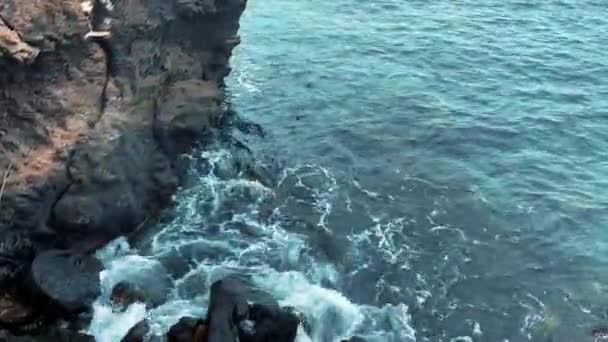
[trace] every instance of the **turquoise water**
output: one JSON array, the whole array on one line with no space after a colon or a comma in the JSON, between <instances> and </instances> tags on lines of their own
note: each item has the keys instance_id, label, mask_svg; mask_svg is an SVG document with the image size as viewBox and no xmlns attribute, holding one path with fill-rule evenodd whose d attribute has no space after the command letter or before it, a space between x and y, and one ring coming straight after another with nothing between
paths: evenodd
<instances>
[{"instance_id":1,"label":"turquoise water","mask_svg":"<svg viewBox=\"0 0 608 342\"><path fill-rule=\"evenodd\" d=\"M323 224L343 243L367 255L358 257L347 251L330 259L345 275L334 286L355 302L376 305L407 303L418 340L445 341L461 335L484 341L586 341L594 327L608 324L608 56L608 5L595 0L569 1L439 1L269 0L251 1L240 28L243 42L233 57L233 73L228 83L233 108L242 116L261 125L268 132L264 139L243 138L260 154L275 156L287 165L320 165L338 180L331 190L332 210ZM300 207L288 213L306 219L310 214ZM472 333L477 325L483 335ZM370 267L356 268L362 262Z\"/></svg>"},{"instance_id":2,"label":"turquoise water","mask_svg":"<svg viewBox=\"0 0 608 342\"><path fill-rule=\"evenodd\" d=\"M231 272L251 276L256 284L301 313L306 323L300 329L299 342L339 342L351 336L362 336L369 342L594 341L593 330L608 326L608 4L598 1L435 0L333 0L251 0L241 24L242 43L235 52L227 86L231 123L213 146L189 155L192 166L183 188L175 195L175 204L133 247L120 240L100 253L108 269L102 275L104 293L97 302L91 330L101 342L114 342L143 317L148 318L154 334L161 334L183 315L204 315L210 284ZM122 279L149 279L150 274L166 273L172 281L167 303L151 311L135 304L122 316L112 312L108 299L111 286Z\"/></svg>"}]
</instances>

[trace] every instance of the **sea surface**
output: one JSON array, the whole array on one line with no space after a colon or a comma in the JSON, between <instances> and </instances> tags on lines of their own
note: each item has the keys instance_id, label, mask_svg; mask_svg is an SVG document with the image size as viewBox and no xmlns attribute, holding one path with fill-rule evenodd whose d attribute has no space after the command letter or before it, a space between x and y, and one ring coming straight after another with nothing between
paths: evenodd
<instances>
[{"instance_id":1,"label":"sea surface","mask_svg":"<svg viewBox=\"0 0 608 342\"><path fill-rule=\"evenodd\" d=\"M117 342L130 326L147 316L155 333L162 333L182 315L204 315L210 283L230 273L249 275L257 285L273 294L283 305L295 307L307 319L298 341L335 342L357 335L371 342L594 341L593 330L608 326L608 2L595 0L366 0L251 0L241 22L242 43L232 58L233 71L227 80L229 125L213 145L189 154L191 167L185 184L175 197L175 204L137 241L118 240L99 253L108 269L101 274L105 292L98 301L91 330L101 342ZM120 279L166 279L168 302L154 310L135 303L126 313L116 314L107 304L108 290Z\"/></svg>"}]
</instances>

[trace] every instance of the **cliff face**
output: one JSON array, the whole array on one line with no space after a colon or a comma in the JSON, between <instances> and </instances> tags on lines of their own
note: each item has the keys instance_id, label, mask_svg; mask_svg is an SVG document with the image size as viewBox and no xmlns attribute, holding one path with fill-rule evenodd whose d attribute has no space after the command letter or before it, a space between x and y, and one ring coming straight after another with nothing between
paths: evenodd
<instances>
[{"instance_id":1,"label":"cliff face","mask_svg":"<svg viewBox=\"0 0 608 342\"><path fill-rule=\"evenodd\" d=\"M0 178L1 192L0 203L0 284L9 284L40 250L55 248L89 250L120 235L131 232L168 203L179 182L176 158L195 143L210 138L222 119L222 80L229 73L228 60L238 42L239 19L247 0L115 0L113 4L102 0L91 10L79 0L0 0ZM91 29L98 32L88 39L84 38Z\"/></svg>"}]
</instances>

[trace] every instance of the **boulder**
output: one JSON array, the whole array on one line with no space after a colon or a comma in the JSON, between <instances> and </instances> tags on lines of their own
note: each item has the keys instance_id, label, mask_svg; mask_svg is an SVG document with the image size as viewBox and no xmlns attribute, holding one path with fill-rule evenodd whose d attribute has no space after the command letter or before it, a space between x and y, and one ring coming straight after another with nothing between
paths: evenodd
<instances>
[{"instance_id":1,"label":"boulder","mask_svg":"<svg viewBox=\"0 0 608 342\"><path fill-rule=\"evenodd\" d=\"M122 280L113 287L111 298L115 305L125 307L136 302L144 303L149 308L156 307L165 303L172 286L172 282L165 267L159 263L145 263L139 265L133 270L129 269L130 265L126 264L115 271L122 271L122 273L127 280Z\"/></svg>"},{"instance_id":2,"label":"boulder","mask_svg":"<svg viewBox=\"0 0 608 342\"><path fill-rule=\"evenodd\" d=\"M297 316L293 313L279 307L259 304L253 304L249 310L249 320L254 321L253 334L242 334L240 341L243 342L290 342L295 341L299 324L300 322Z\"/></svg>"},{"instance_id":3,"label":"boulder","mask_svg":"<svg viewBox=\"0 0 608 342\"><path fill-rule=\"evenodd\" d=\"M0 297L0 326L7 327L12 327L19 326L30 323L36 318L31 307L23 303L15 297L8 294L5 294Z\"/></svg>"},{"instance_id":4,"label":"boulder","mask_svg":"<svg viewBox=\"0 0 608 342\"><path fill-rule=\"evenodd\" d=\"M143 320L130 329L126 336L120 342L143 342L150 329L148 322L145 320Z\"/></svg>"},{"instance_id":5,"label":"boulder","mask_svg":"<svg viewBox=\"0 0 608 342\"><path fill-rule=\"evenodd\" d=\"M268 294L258 289L244 278L231 276L214 283L211 287L210 301L208 311L208 342L226 341L259 342L289 342L295 340L299 323L298 317L290 311L282 309ZM250 306L249 303L255 303Z\"/></svg>"},{"instance_id":6,"label":"boulder","mask_svg":"<svg viewBox=\"0 0 608 342\"><path fill-rule=\"evenodd\" d=\"M192 342L195 336L197 327L203 323L200 319L189 317L182 317L176 324L172 326L167 334L167 342Z\"/></svg>"},{"instance_id":7,"label":"boulder","mask_svg":"<svg viewBox=\"0 0 608 342\"><path fill-rule=\"evenodd\" d=\"M196 329L195 331L194 338L194 342L207 342L208 340L209 334L209 330L206 324L199 324Z\"/></svg>"},{"instance_id":8,"label":"boulder","mask_svg":"<svg viewBox=\"0 0 608 342\"><path fill-rule=\"evenodd\" d=\"M0 288L5 288L27 268L27 264L31 262L34 256L34 252L31 240L23 234L12 232L4 232L0 231Z\"/></svg>"},{"instance_id":9,"label":"boulder","mask_svg":"<svg viewBox=\"0 0 608 342\"><path fill-rule=\"evenodd\" d=\"M113 288L111 295L110 300L114 306L124 309L130 305L137 302L144 303L146 302L145 294L139 288L132 284L124 281L117 283Z\"/></svg>"},{"instance_id":10,"label":"boulder","mask_svg":"<svg viewBox=\"0 0 608 342\"><path fill-rule=\"evenodd\" d=\"M51 250L40 254L33 260L26 285L32 296L34 306L44 304L40 309L49 314L63 313L68 314L77 314L88 310L93 302L100 294L100 286L99 273L103 268L101 262L92 256L72 254L66 251Z\"/></svg>"},{"instance_id":11,"label":"boulder","mask_svg":"<svg viewBox=\"0 0 608 342\"><path fill-rule=\"evenodd\" d=\"M245 296L246 291L246 287L244 283L238 279L233 277L228 277L216 282L211 286L210 299L208 310L209 333L208 342L238 342L238 332L237 325L238 321L243 320L247 318L249 308L247 300Z\"/></svg>"}]
</instances>

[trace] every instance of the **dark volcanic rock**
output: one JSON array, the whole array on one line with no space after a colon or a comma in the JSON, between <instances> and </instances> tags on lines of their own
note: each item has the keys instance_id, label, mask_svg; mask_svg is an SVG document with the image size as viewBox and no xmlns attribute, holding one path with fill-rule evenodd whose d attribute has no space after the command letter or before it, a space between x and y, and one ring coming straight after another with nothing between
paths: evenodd
<instances>
[{"instance_id":1,"label":"dark volcanic rock","mask_svg":"<svg viewBox=\"0 0 608 342\"><path fill-rule=\"evenodd\" d=\"M62 251L50 251L39 254L32 264L27 284L32 295L33 304L43 306L42 310L51 313L56 312L72 314L88 310L93 302L100 294L100 288L99 273L103 267L99 261L92 256L75 255Z\"/></svg>"},{"instance_id":2,"label":"dark volcanic rock","mask_svg":"<svg viewBox=\"0 0 608 342\"><path fill-rule=\"evenodd\" d=\"M176 324L172 326L167 334L167 342L193 342L197 327L203 323L200 319L189 317L182 317Z\"/></svg>"},{"instance_id":3,"label":"dark volcanic rock","mask_svg":"<svg viewBox=\"0 0 608 342\"><path fill-rule=\"evenodd\" d=\"M71 240L70 245L78 245L74 242L84 239L101 244L108 242L116 237L133 231L135 227L145 220L148 214L164 205L177 186L177 179L172 172L169 161L155 143L151 133L126 132L109 142L105 134L93 133L88 141L75 151L69 169L73 183L56 204L50 222L53 227L59 227ZM106 125L106 119L100 125Z\"/></svg>"},{"instance_id":4,"label":"dark volcanic rock","mask_svg":"<svg viewBox=\"0 0 608 342\"><path fill-rule=\"evenodd\" d=\"M6 287L9 282L23 272L25 267L30 263L34 256L34 251L30 240L25 234L12 232L4 232L0 231L0 288Z\"/></svg>"},{"instance_id":5,"label":"dark volcanic rock","mask_svg":"<svg viewBox=\"0 0 608 342\"><path fill-rule=\"evenodd\" d=\"M83 11L82 0L2 0L0 4L0 184L4 190L0 200L0 296L27 273L27 288L32 294L32 304L45 310L73 313L86 309L99 292L97 273L100 265L90 258L45 251L64 248L78 254L85 254L121 235L131 234L168 204L181 178L178 157L199 142L203 144L213 138L223 121L223 79L230 71L228 63L232 50L241 41L237 35L240 16L246 5L245 0L114 0L113 9L100 18ZM86 38L91 27L110 31L106 38ZM148 301L161 302L137 283ZM41 252L28 273L28 267L34 258L34 251ZM112 18L100 28L98 19Z\"/></svg>"},{"instance_id":6,"label":"dark volcanic rock","mask_svg":"<svg viewBox=\"0 0 608 342\"><path fill-rule=\"evenodd\" d=\"M137 271L129 275L128 280L124 280L113 286L111 298L118 306L127 306L135 302L145 303L149 308L159 306L165 302L173 284L166 270L162 264L158 263L152 263L141 267Z\"/></svg>"},{"instance_id":7,"label":"dark volcanic rock","mask_svg":"<svg viewBox=\"0 0 608 342\"><path fill-rule=\"evenodd\" d=\"M249 319L254 322L254 334L247 336L241 335L240 341L245 342L290 342L295 340L299 323L298 317L294 314L288 311L278 307L258 304L253 304L249 310Z\"/></svg>"},{"instance_id":8,"label":"dark volcanic rock","mask_svg":"<svg viewBox=\"0 0 608 342\"><path fill-rule=\"evenodd\" d=\"M208 311L209 330L208 335L208 342L231 341L268 342L289 342L295 339L299 322L298 317L292 313L279 307L277 303L268 295L243 279L232 276L214 283L211 287L210 300ZM253 326L246 329L240 323L246 320L252 322ZM249 302L256 303L250 306Z\"/></svg>"},{"instance_id":9,"label":"dark volcanic rock","mask_svg":"<svg viewBox=\"0 0 608 342\"><path fill-rule=\"evenodd\" d=\"M126 336L120 341L123 342L143 342L146 336L150 330L150 328L147 321L143 320L130 329Z\"/></svg>"},{"instance_id":10,"label":"dark volcanic rock","mask_svg":"<svg viewBox=\"0 0 608 342\"><path fill-rule=\"evenodd\" d=\"M31 307L28 306L13 296L6 294L0 298L0 327L16 327L30 323L35 319L35 315Z\"/></svg>"},{"instance_id":11,"label":"dark volcanic rock","mask_svg":"<svg viewBox=\"0 0 608 342\"><path fill-rule=\"evenodd\" d=\"M113 305L117 306L123 309L136 302L145 303L146 300L145 295L141 290L134 285L130 283L126 282L120 282L113 287L110 299Z\"/></svg>"},{"instance_id":12,"label":"dark volcanic rock","mask_svg":"<svg viewBox=\"0 0 608 342\"><path fill-rule=\"evenodd\" d=\"M82 0L5 0L0 3L0 113L4 119L0 121L0 176L8 170L5 190L0 202L0 241L5 232L17 232L32 240L38 250L62 248L90 251L120 235L133 233L144 222L168 204L180 178L177 157L197 143L209 140L222 121L223 79L229 72L228 62L232 50L238 43L239 19L247 1L237 0L135 0L115 1L111 12L104 14L112 17L111 24L103 28L112 32L106 39L84 39L92 24L89 15L82 10ZM29 260L20 257L27 248L15 245L0 263L0 283L13 280Z\"/></svg>"},{"instance_id":13,"label":"dark volcanic rock","mask_svg":"<svg viewBox=\"0 0 608 342\"><path fill-rule=\"evenodd\" d=\"M238 341L238 335L237 322L247 318L249 306L245 296L247 288L243 282L233 277L229 277L212 284L210 292L210 301L208 309L209 334L208 339L209 342L225 342Z\"/></svg>"},{"instance_id":14,"label":"dark volcanic rock","mask_svg":"<svg viewBox=\"0 0 608 342\"><path fill-rule=\"evenodd\" d=\"M56 327L45 327L47 328L42 328L31 334L15 336L7 332L0 332L0 341L15 342L95 342L95 340L92 336L62 328Z\"/></svg>"}]
</instances>

